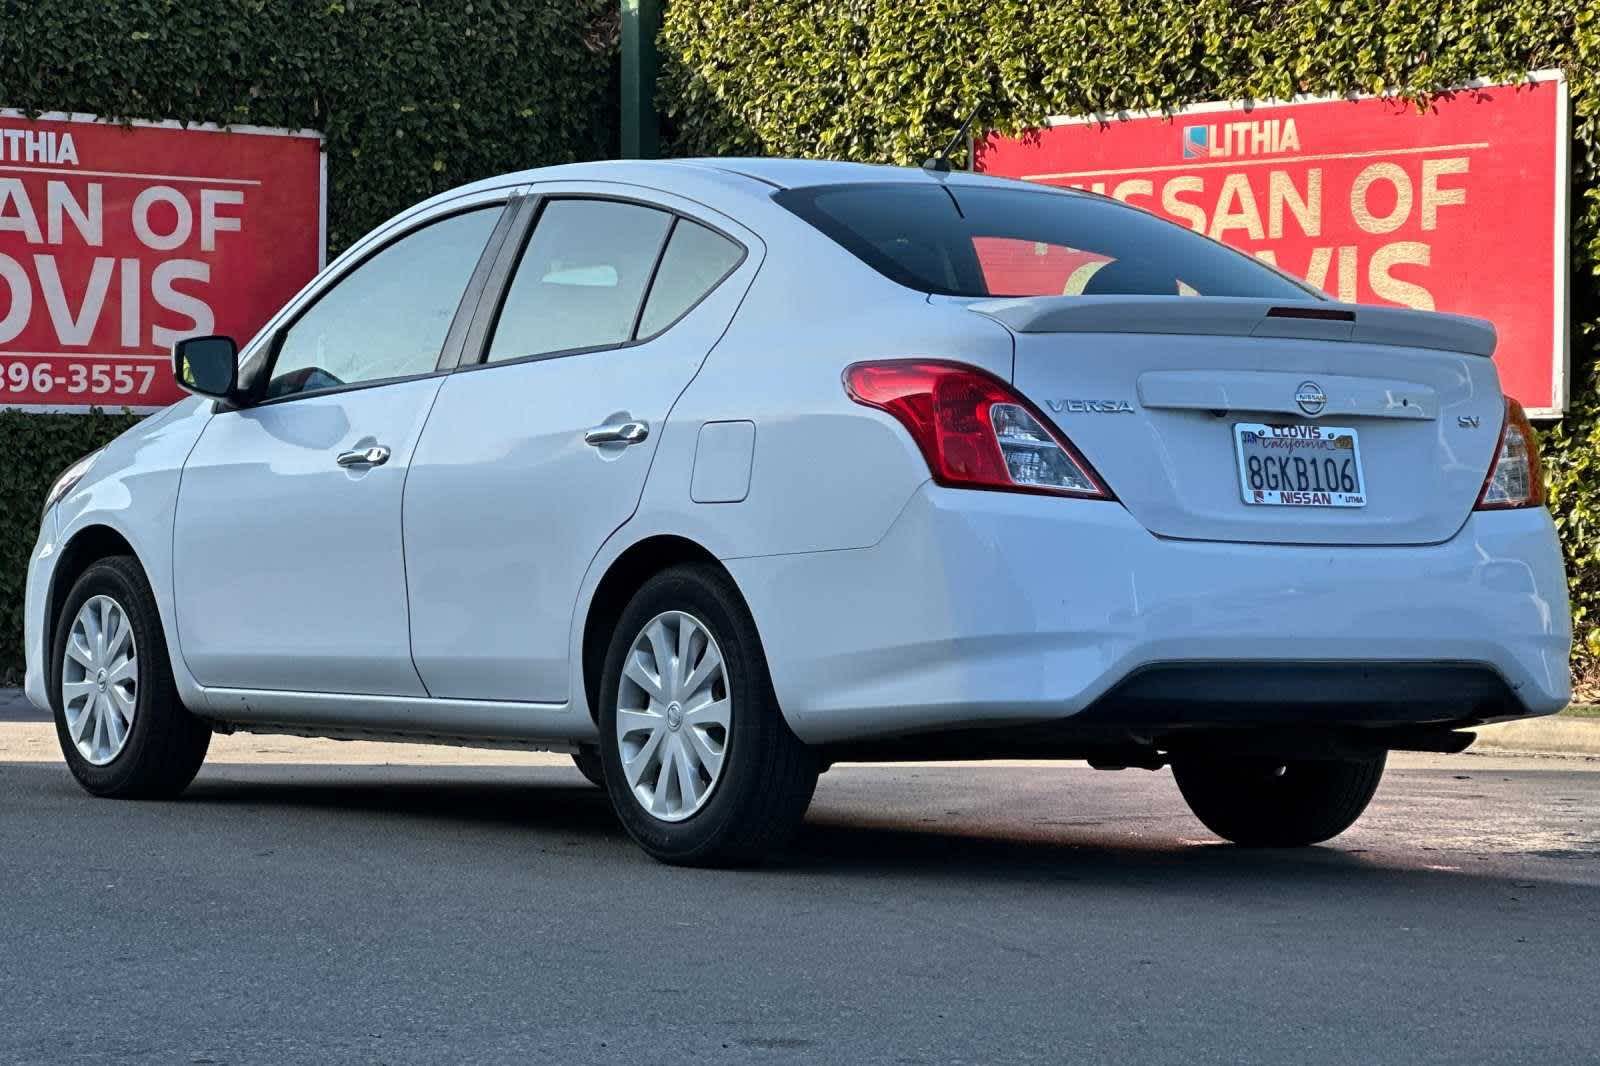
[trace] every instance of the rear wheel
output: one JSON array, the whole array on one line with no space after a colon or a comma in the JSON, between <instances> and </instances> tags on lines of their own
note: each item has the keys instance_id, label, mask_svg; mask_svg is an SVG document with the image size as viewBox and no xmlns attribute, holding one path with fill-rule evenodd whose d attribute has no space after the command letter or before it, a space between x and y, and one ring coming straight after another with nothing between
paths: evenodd
<instances>
[{"instance_id":1,"label":"rear wheel","mask_svg":"<svg viewBox=\"0 0 1600 1066\"><path fill-rule=\"evenodd\" d=\"M634 840L658 860L684 865L725 865L756 861L781 846L799 824L810 801L818 774L818 758L791 732L776 703L755 625L731 581L714 566L686 565L669 569L648 580L625 609L613 634L602 677L600 730L605 783L617 814Z\"/></svg>"},{"instance_id":2,"label":"rear wheel","mask_svg":"<svg viewBox=\"0 0 1600 1066\"><path fill-rule=\"evenodd\" d=\"M76 581L65 602L53 642L55 670L52 700L58 740L71 772L86 790L96 795L127 798L158 798L176 796L192 781L204 758L212 731L207 724L189 714L177 697L155 599L142 569L134 558L119 555L93 563Z\"/></svg>"},{"instance_id":3,"label":"rear wheel","mask_svg":"<svg viewBox=\"0 0 1600 1066\"><path fill-rule=\"evenodd\" d=\"M1253 758L1180 759L1173 762L1173 772L1180 790L1191 810L1213 833L1237 844L1255 847L1295 847L1321 843L1345 831L1360 817L1372 798L1383 773L1386 756L1382 753L1367 759L1340 761L1289 761Z\"/></svg>"}]
</instances>

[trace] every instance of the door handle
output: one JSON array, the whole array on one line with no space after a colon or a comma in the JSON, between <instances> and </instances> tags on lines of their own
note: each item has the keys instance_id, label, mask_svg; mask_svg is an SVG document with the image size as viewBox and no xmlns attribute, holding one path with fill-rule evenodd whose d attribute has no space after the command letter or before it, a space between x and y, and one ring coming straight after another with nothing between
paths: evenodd
<instances>
[{"instance_id":1,"label":"door handle","mask_svg":"<svg viewBox=\"0 0 1600 1066\"><path fill-rule=\"evenodd\" d=\"M632 445L644 441L649 435L648 423L641 421L630 421L617 424L609 424L591 428L584 432L584 439L587 444L594 446L613 444Z\"/></svg>"},{"instance_id":2,"label":"door handle","mask_svg":"<svg viewBox=\"0 0 1600 1066\"><path fill-rule=\"evenodd\" d=\"M388 447L380 445L376 445L364 449L348 451L338 455L336 461L340 467L359 467L380 466L387 462L391 453Z\"/></svg>"}]
</instances>

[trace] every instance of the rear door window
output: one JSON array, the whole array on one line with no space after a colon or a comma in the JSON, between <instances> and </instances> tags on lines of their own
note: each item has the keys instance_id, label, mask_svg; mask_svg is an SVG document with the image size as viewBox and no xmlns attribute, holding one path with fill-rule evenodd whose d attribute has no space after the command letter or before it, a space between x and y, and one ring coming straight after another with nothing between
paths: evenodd
<instances>
[{"instance_id":1,"label":"rear door window","mask_svg":"<svg viewBox=\"0 0 1600 1066\"><path fill-rule=\"evenodd\" d=\"M509 286L493 332L486 361L497 362L569 351L614 347L630 341L645 293L673 220L671 213L637 204L592 199L565 199L546 202L533 229Z\"/></svg>"}]
</instances>

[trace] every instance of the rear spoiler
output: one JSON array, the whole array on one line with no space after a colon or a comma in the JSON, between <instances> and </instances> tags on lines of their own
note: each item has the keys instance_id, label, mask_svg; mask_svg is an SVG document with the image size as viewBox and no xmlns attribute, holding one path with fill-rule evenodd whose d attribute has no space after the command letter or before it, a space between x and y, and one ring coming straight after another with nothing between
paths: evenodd
<instances>
[{"instance_id":1,"label":"rear spoiler","mask_svg":"<svg viewBox=\"0 0 1600 1066\"><path fill-rule=\"evenodd\" d=\"M1107 295L1034 297L985 300L968 304L969 309L995 319L1017 333L1117 333L1205 335L1322 340L1440 350L1490 357L1497 343L1495 327L1487 320L1459 315L1311 300L1283 302L1253 298Z\"/></svg>"}]
</instances>

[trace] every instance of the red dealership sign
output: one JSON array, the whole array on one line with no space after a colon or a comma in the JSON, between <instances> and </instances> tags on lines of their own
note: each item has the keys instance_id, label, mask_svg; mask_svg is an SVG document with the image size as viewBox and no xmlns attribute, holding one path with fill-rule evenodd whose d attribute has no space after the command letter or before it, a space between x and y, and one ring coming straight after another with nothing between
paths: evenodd
<instances>
[{"instance_id":1,"label":"red dealership sign","mask_svg":"<svg viewBox=\"0 0 1600 1066\"><path fill-rule=\"evenodd\" d=\"M1568 113L1566 86L1558 72L1543 72L1515 85L1476 85L1433 99L1426 112L1389 97L1319 99L1245 106L1204 104L1167 116L1060 119L1019 139L992 137L976 146L977 170L1052 184L1089 188L1142 207L1261 257L1344 300L1457 312L1491 319L1499 332L1496 363L1506 390L1536 415L1558 416L1567 405L1567 259ZM1098 263L1065 259L1057 266L1064 292L1076 291Z\"/></svg>"},{"instance_id":2,"label":"red dealership sign","mask_svg":"<svg viewBox=\"0 0 1600 1066\"><path fill-rule=\"evenodd\" d=\"M0 406L39 410L85 410L91 406L150 410L181 396L171 376L170 347L181 336L216 333L248 338L322 266L324 253L324 172L321 137L315 133L154 123L113 124L84 116L49 114L34 120L15 112L0 112Z\"/></svg>"}]
</instances>

